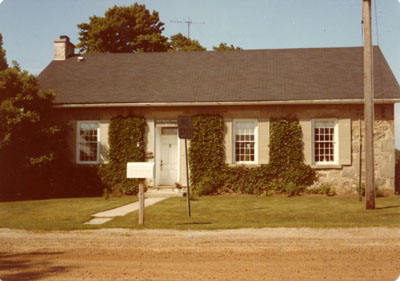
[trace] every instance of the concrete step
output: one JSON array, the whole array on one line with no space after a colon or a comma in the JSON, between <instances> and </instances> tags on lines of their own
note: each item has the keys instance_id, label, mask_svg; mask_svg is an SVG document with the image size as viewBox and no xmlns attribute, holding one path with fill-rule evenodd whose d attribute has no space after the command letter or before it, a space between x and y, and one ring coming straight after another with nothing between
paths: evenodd
<instances>
[{"instance_id":1,"label":"concrete step","mask_svg":"<svg viewBox=\"0 0 400 281\"><path fill-rule=\"evenodd\" d=\"M152 198L159 198L178 197L182 197L186 195L186 191L182 190L177 190L173 187L149 187L145 193L145 197Z\"/></svg>"}]
</instances>

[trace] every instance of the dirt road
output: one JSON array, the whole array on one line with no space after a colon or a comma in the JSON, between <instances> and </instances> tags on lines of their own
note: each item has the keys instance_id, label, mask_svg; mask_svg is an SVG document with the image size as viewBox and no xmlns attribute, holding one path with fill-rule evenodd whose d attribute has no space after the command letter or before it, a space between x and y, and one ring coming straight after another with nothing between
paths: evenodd
<instances>
[{"instance_id":1,"label":"dirt road","mask_svg":"<svg viewBox=\"0 0 400 281\"><path fill-rule=\"evenodd\" d=\"M20 280L203 280L396 280L400 274L400 229L373 228L361 229L332 229L328 230L304 229L282 229L250 229L215 231L160 231L110 230L67 232L34 232L0 229L0 277L3 281Z\"/></svg>"}]
</instances>

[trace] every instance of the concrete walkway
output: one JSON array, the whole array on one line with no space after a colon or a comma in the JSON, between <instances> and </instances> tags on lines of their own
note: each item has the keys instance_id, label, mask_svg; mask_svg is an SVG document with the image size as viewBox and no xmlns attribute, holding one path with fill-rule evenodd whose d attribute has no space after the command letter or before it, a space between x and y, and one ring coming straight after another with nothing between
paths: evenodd
<instances>
[{"instance_id":1,"label":"concrete walkway","mask_svg":"<svg viewBox=\"0 0 400 281\"><path fill-rule=\"evenodd\" d=\"M94 217L89 221L84 224L103 224L111 220L115 217L120 216L124 216L129 213L135 211L139 210L139 201L113 209L97 213L91 216ZM152 205L163 200L168 199L166 198L156 198L152 197L154 198L146 198L145 201L145 207Z\"/></svg>"}]
</instances>

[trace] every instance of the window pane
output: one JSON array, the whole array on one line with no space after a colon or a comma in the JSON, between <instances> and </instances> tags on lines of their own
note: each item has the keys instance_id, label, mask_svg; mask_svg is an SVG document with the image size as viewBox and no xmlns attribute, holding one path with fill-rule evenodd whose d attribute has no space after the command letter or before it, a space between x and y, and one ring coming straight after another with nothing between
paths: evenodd
<instances>
[{"instance_id":1,"label":"window pane","mask_svg":"<svg viewBox=\"0 0 400 281\"><path fill-rule=\"evenodd\" d=\"M320 121L316 120L314 124L315 125L314 132L314 162L334 162L334 136L335 130L334 132L335 122L333 121Z\"/></svg>"},{"instance_id":2,"label":"window pane","mask_svg":"<svg viewBox=\"0 0 400 281\"><path fill-rule=\"evenodd\" d=\"M255 147L255 122L235 122L235 160L238 162L243 161L247 162L254 161Z\"/></svg>"},{"instance_id":3,"label":"window pane","mask_svg":"<svg viewBox=\"0 0 400 281\"><path fill-rule=\"evenodd\" d=\"M97 161L97 143L81 143L80 146L80 161Z\"/></svg>"},{"instance_id":4,"label":"window pane","mask_svg":"<svg viewBox=\"0 0 400 281\"><path fill-rule=\"evenodd\" d=\"M79 161L84 162L94 162L98 160L98 149L99 137L98 132L99 124L94 122L88 122L84 123L79 123L79 140L78 144L79 154Z\"/></svg>"},{"instance_id":5,"label":"window pane","mask_svg":"<svg viewBox=\"0 0 400 281\"><path fill-rule=\"evenodd\" d=\"M162 135L177 135L177 128L175 128L163 127L162 130Z\"/></svg>"}]
</instances>

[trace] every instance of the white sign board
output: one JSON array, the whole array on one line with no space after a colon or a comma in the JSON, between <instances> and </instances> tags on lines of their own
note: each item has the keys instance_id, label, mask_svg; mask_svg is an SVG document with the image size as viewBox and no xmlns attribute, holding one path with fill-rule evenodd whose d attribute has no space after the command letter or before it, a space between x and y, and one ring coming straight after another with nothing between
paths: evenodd
<instances>
[{"instance_id":1,"label":"white sign board","mask_svg":"<svg viewBox=\"0 0 400 281\"><path fill-rule=\"evenodd\" d=\"M150 178L154 178L154 163L150 162L128 162L127 165L127 178L143 178L141 179Z\"/></svg>"}]
</instances>

